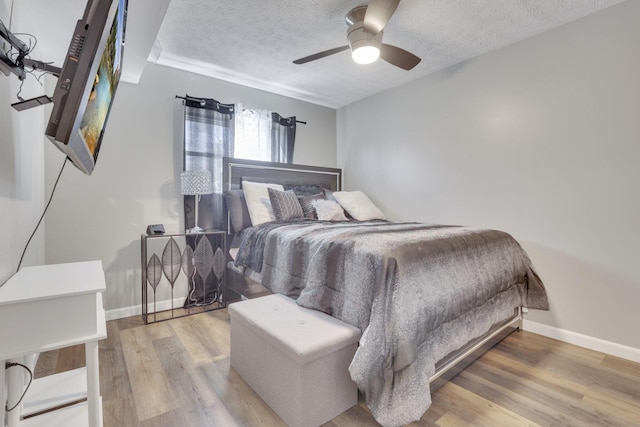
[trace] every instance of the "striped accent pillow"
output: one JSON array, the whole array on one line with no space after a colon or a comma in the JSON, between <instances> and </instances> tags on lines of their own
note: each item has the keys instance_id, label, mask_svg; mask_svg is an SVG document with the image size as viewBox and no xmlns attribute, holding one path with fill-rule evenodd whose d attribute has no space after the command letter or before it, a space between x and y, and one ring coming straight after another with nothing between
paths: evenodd
<instances>
[{"instance_id":1,"label":"striped accent pillow","mask_svg":"<svg viewBox=\"0 0 640 427\"><path fill-rule=\"evenodd\" d=\"M312 203L316 200L321 200L325 198L323 193L318 193L313 195L303 196L298 196L298 200L300 204L304 214L304 218L309 219L317 219L317 216L315 208Z\"/></svg>"},{"instance_id":2,"label":"striped accent pillow","mask_svg":"<svg viewBox=\"0 0 640 427\"><path fill-rule=\"evenodd\" d=\"M286 220L304 218L304 213L296 195L292 190L280 191L270 188L269 187L268 191L271 204L276 220Z\"/></svg>"}]
</instances>

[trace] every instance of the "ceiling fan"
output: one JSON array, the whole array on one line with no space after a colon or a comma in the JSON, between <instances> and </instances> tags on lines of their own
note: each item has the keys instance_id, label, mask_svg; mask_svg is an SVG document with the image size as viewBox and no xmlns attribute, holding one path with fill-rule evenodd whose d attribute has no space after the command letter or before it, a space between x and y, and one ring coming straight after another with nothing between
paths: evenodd
<instances>
[{"instance_id":1,"label":"ceiling fan","mask_svg":"<svg viewBox=\"0 0 640 427\"><path fill-rule=\"evenodd\" d=\"M372 63L380 57L391 64L406 70L411 70L421 61L419 57L401 48L391 45L382 42L383 29L397 8L401 0L370 0L369 4L358 6L348 12L345 19L348 26L347 33L348 45L342 46L324 51L295 60L293 64L303 64L341 52L350 48L352 52L352 57L355 62L362 64Z\"/></svg>"}]
</instances>

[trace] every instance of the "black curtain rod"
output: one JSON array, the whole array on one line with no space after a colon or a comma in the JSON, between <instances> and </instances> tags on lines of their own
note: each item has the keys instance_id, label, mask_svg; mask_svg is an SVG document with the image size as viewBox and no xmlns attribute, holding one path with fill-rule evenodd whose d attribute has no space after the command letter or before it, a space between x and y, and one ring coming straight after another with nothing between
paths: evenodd
<instances>
[{"instance_id":1,"label":"black curtain rod","mask_svg":"<svg viewBox=\"0 0 640 427\"><path fill-rule=\"evenodd\" d=\"M187 96L174 95L176 99L189 100L189 99L194 100L201 100L202 98L191 97L187 95ZM306 121L302 121L296 120L296 123L302 124L306 125L307 123Z\"/></svg>"}]
</instances>

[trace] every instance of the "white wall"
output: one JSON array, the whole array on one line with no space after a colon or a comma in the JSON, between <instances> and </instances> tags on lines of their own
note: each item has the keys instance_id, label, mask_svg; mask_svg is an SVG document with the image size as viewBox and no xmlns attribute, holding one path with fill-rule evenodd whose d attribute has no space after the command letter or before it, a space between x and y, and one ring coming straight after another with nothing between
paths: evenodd
<instances>
[{"instance_id":1,"label":"white wall","mask_svg":"<svg viewBox=\"0 0 640 427\"><path fill-rule=\"evenodd\" d=\"M346 189L364 189L393 219L475 225L505 230L518 239L529 253L549 292L551 311L529 313L529 320L639 349L640 253L640 52L637 46L640 35L640 2L632 0L538 36L438 72L407 85L344 107L338 111L338 166L344 168Z\"/></svg>"},{"instance_id":2,"label":"white wall","mask_svg":"<svg viewBox=\"0 0 640 427\"><path fill-rule=\"evenodd\" d=\"M44 143L44 109L34 109L21 112L15 111L10 105L18 100L19 81L17 76L0 74L0 283L4 282L15 272L24 247L38 220L43 209L44 187L43 181L44 173L43 147ZM44 257L43 228L39 230L32 240L21 266L26 266L43 263ZM24 83L21 96L27 99L42 94L43 90L35 81L34 77L29 77ZM12 22L12 32L30 32L30 28L25 27L20 6L15 6ZM8 28L10 4L9 0L2 0L0 4L0 18Z\"/></svg>"},{"instance_id":3,"label":"white wall","mask_svg":"<svg viewBox=\"0 0 640 427\"><path fill-rule=\"evenodd\" d=\"M168 231L178 231L183 228L182 196L177 193L176 180L182 168L182 131L183 107L175 95L186 95L212 97L224 103L241 102L245 107L275 111L285 116L295 115L309 124L298 126L294 162L336 167L336 114L335 110L165 67L148 64L138 86L124 83L119 86L95 170L91 176L84 175L71 166L63 174L54 200L47 215L46 263L66 262L98 259L103 261L107 285L104 303L107 310L125 309L121 314L131 314L127 308L140 306L140 237L148 224L163 223ZM64 159L50 143L46 150L48 182L54 180Z\"/></svg>"}]
</instances>

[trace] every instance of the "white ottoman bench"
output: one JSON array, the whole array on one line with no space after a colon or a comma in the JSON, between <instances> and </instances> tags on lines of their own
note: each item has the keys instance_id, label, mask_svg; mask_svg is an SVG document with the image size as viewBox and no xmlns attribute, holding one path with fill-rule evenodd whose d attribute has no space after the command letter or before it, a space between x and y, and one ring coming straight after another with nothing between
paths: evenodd
<instances>
[{"instance_id":1,"label":"white ottoman bench","mask_svg":"<svg viewBox=\"0 0 640 427\"><path fill-rule=\"evenodd\" d=\"M355 353L361 330L323 313L298 306L294 300L279 294L267 296L230 304L228 309L231 323L231 365L261 398L291 427L311 427L321 425L353 406L357 403L357 388L349 376L348 368Z\"/></svg>"}]
</instances>

